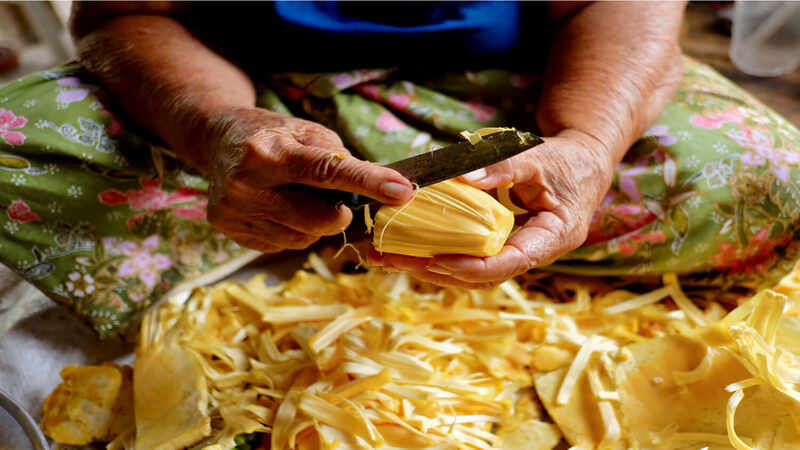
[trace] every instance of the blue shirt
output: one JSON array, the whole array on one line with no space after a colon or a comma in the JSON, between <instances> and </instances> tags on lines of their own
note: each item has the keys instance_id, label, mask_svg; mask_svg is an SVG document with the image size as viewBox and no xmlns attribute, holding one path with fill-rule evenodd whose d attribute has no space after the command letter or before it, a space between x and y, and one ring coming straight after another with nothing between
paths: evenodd
<instances>
[{"instance_id":1,"label":"blue shirt","mask_svg":"<svg viewBox=\"0 0 800 450\"><path fill-rule=\"evenodd\" d=\"M238 41L236 52L246 60L260 60L256 65L268 72L293 71L327 71L375 67L400 67L413 70L452 70L460 68L539 68L544 21L541 3L498 2L316 2L278 1L271 3L212 4L205 14L212 16L213 26L206 16L201 35L215 34L216 40ZM240 37L252 43L247 50L242 49Z\"/></svg>"}]
</instances>

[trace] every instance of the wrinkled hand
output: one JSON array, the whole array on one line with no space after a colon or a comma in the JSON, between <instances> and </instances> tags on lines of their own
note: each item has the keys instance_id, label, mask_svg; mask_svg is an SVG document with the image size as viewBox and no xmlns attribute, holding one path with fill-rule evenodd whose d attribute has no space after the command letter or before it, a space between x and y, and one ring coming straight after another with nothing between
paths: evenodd
<instances>
[{"instance_id":1,"label":"wrinkled hand","mask_svg":"<svg viewBox=\"0 0 800 450\"><path fill-rule=\"evenodd\" d=\"M501 252L495 256L482 258L460 255L439 255L432 258L420 258L401 255L370 253L370 261L385 268L405 271L420 279L441 285L452 285L473 288L491 287L535 267L549 264L565 253L580 246L586 239L592 215L610 186L613 175L613 163L599 141L577 131L568 130L546 139L544 143L510 159L463 177L463 181L482 189L490 189L514 183L513 191L532 215L509 238Z\"/></svg>"},{"instance_id":2,"label":"wrinkled hand","mask_svg":"<svg viewBox=\"0 0 800 450\"><path fill-rule=\"evenodd\" d=\"M321 125L258 108L243 108L224 112L210 121L211 137L207 145L210 156L207 169L210 180L208 219L211 225L241 245L264 252L306 248L321 237L341 233L350 223L353 213L345 206L333 207L309 187L335 189L365 195L389 204L401 204L410 198L413 188L409 181L396 171L352 157L336 133Z\"/></svg>"}]
</instances>

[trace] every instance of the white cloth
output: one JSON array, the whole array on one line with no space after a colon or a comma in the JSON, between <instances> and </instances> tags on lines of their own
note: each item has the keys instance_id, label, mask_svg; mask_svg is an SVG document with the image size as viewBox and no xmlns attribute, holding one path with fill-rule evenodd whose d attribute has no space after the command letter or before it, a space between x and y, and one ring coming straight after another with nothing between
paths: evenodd
<instances>
[{"instance_id":1,"label":"white cloth","mask_svg":"<svg viewBox=\"0 0 800 450\"><path fill-rule=\"evenodd\" d=\"M0 298L0 388L5 391L37 420L41 420L41 406L44 399L60 381L59 373L64 366L72 364L95 364L107 361L132 361L132 345L118 340L99 341L93 331L77 317L62 306L56 305L32 286L4 267L0 266L0 287L2 294Z\"/></svg>"}]
</instances>

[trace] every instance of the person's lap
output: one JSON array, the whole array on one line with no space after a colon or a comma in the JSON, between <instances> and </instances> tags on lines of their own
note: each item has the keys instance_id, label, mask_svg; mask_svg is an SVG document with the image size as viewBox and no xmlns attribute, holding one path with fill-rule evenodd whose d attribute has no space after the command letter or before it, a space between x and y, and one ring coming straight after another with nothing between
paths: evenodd
<instances>
[{"instance_id":1,"label":"person's lap","mask_svg":"<svg viewBox=\"0 0 800 450\"><path fill-rule=\"evenodd\" d=\"M120 331L140 312L178 284L242 263L253 255L212 230L205 220L205 181L169 156L157 141L128 122L77 64L30 76L0 89L0 203L7 211L0 219L0 261L20 272L51 297L70 305L104 335ZM653 275L673 271L707 284L756 286L788 273L794 260L793 244L800 212L793 182L800 168L800 131L708 68L687 60L685 77L675 97L647 134L631 149L617 171L613 186L594 219L587 243L550 266L551 270L590 275ZM402 73L376 70L321 75L295 74L275 76L258 97L262 107L314 118L339 132L347 146L369 160L386 163L454 141L461 130L495 126L534 129L537 77L500 71L440 75L437 79L402 81Z\"/></svg>"}]
</instances>

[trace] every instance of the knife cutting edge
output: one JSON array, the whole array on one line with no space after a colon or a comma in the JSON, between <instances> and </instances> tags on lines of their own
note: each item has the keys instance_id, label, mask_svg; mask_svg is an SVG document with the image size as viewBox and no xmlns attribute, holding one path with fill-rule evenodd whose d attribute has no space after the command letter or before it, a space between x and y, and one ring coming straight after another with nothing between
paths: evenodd
<instances>
[{"instance_id":1,"label":"knife cutting edge","mask_svg":"<svg viewBox=\"0 0 800 450\"><path fill-rule=\"evenodd\" d=\"M531 133L509 128L483 135L477 132L468 135L470 139L389 164L385 166L397 171L419 187L423 187L465 174L507 159L544 142L542 138ZM331 191L330 198L337 205L343 204L354 209L377 202L372 198L357 194L340 191Z\"/></svg>"}]
</instances>

